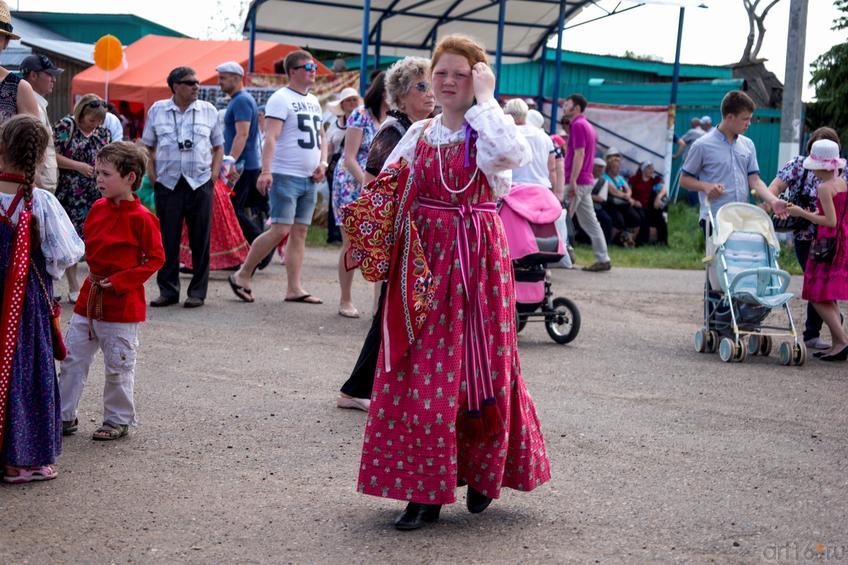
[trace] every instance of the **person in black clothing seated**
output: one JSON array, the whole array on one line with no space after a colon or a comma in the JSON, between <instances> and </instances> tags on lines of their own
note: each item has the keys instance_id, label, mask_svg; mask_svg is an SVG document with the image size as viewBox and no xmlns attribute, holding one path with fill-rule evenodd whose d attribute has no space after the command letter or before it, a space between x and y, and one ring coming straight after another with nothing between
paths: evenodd
<instances>
[{"instance_id":1,"label":"person in black clothing seated","mask_svg":"<svg viewBox=\"0 0 848 565\"><path fill-rule=\"evenodd\" d=\"M657 237L656 244L661 245L668 245L668 228L664 213L666 208L668 191L663 182L663 177L655 173L654 165L648 161L643 161L638 172L629 178L628 183L632 190L633 197L640 205L641 213L640 217L642 221L638 234L637 245L643 245L650 242L650 227L656 228Z\"/></svg>"},{"instance_id":2,"label":"person in black clothing seated","mask_svg":"<svg viewBox=\"0 0 848 565\"><path fill-rule=\"evenodd\" d=\"M429 60L418 57L407 57L395 63L388 69L385 79L387 96L391 109L372 142L369 152L363 181L367 183L378 176L386 160L412 123L428 118L434 110L434 96L428 79L429 71ZM349 378L342 387L336 404L341 408L351 408L367 411L369 407L377 361L381 342L380 323L384 298L385 284L375 285L375 314L358 359Z\"/></svg>"}]
</instances>

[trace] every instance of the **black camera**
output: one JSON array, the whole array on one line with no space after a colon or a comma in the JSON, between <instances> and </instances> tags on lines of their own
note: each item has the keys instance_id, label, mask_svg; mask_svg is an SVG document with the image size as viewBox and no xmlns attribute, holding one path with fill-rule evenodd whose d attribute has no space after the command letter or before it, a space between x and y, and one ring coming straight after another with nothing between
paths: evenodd
<instances>
[{"instance_id":1,"label":"black camera","mask_svg":"<svg viewBox=\"0 0 848 565\"><path fill-rule=\"evenodd\" d=\"M178 147L180 151L188 151L192 150L193 146L193 141L189 139L187 139L181 142L178 141Z\"/></svg>"}]
</instances>

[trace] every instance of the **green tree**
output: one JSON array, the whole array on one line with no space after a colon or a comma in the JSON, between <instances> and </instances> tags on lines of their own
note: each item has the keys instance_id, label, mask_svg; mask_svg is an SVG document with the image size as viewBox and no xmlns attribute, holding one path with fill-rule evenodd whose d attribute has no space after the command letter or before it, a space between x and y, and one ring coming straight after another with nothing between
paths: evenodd
<instances>
[{"instance_id":1,"label":"green tree","mask_svg":"<svg viewBox=\"0 0 848 565\"><path fill-rule=\"evenodd\" d=\"M811 65L812 71L811 85L816 89L817 101L808 106L808 124L813 128L826 125L838 130L844 146L848 141L848 74L848 41L836 45L816 59ZM833 30L843 30L848 29L848 0L835 0L834 5L845 14L835 20Z\"/></svg>"}]
</instances>

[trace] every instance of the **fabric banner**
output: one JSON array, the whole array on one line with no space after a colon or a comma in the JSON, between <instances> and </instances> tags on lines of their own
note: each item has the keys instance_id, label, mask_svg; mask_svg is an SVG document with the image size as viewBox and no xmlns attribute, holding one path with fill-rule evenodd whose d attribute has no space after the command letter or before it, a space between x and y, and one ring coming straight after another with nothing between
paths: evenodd
<instances>
[{"instance_id":1,"label":"fabric banner","mask_svg":"<svg viewBox=\"0 0 848 565\"><path fill-rule=\"evenodd\" d=\"M613 147L619 150L623 157L622 169L635 172L641 162L646 161L652 162L657 172L665 173L671 167L670 145L668 121L668 108L664 106L635 106L590 104L584 115L594 127L597 135L599 151Z\"/></svg>"}]
</instances>

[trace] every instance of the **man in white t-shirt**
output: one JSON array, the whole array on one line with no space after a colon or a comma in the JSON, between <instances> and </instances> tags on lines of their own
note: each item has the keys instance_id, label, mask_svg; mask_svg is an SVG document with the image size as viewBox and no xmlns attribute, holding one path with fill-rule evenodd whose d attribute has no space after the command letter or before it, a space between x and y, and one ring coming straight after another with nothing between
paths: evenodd
<instances>
[{"instance_id":1,"label":"man in white t-shirt","mask_svg":"<svg viewBox=\"0 0 848 565\"><path fill-rule=\"evenodd\" d=\"M526 102L518 97L508 100L504 108L504 112L512 116L520 132L526 139L531 147L532 159L528 164L512 171L512 184L537 184L553 189L559 200L562 200L562 187L554 187L557 183L555 147L552 140L543 130L526 122L529 108Z\"/></svg>"},{"instance_id":2,"label":"man in white t-shirt","mask_svg":"<svg viewBox=\"0 0 848 565\"><path fill-rule=\"evenodd\" d=\"M319 304L323 301L304 290L301 283L301 271L304 257L306 236L316 204L316 183L324 179L327 166L327 150L322 127L323 113L317 98L308 91L314 86L317 66L309 52L299 50L288 53L283 64L290 83L273 94L265 105L265 132L261 172L257 182L258 191L269 196L271 228L253 241L249 254L239 271L230 276L229 283L234 293L242 300L252 303L251 280L256 266L286 238L290 238L286 250L287 290L285 301Z\"/></svg>"}]
</instances>

